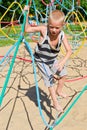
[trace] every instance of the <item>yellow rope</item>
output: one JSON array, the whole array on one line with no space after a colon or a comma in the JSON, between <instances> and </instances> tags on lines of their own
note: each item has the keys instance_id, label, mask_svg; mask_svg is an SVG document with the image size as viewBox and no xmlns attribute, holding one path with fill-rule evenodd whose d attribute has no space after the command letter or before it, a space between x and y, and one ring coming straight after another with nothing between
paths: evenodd
<instances>
[{"instance_id":1,"label":"yellow rope","mask_svg":"<svg viewBox=\"0 0 87 130\"><path fill-rule=\"evenodd\" d=\"M0 19L0 23L1 21L10 9L14 4L17 4L20 8L22 11L22 7L21 4L17 3L19 2L14 1L8 8L1 18ZM0 28L0 32L1 30L2 34L8 38L13 41L17 41L11 38L3 31L1 27ZM12 27L15 33L16 33L16 31L13 25L12 23L12 26ZM13 24L14 15L13 13L13 16L11 20L11 21ZM15 13L15 12L14 11L14 13Z\"/></svg>"},{"instance_id":2,"label":"yellow rope","mask_svg":"<svg viewBox=\"0 0 87 130\"><path fill-rule=\"evenodd\" d=\"M16 31L13 23L14 19L15 12L14 10L13 15L11 21L12 25L13 26L11 26L15 34L18 33Z\"/></svg>"},{"instance_id":3,"label":"yellow rope","mask_svg":"<svg viewBox=\"0 0 87 130\"><path fill-rule=\"evenodd\" d=\"M67 16L68 18L69 19L72 15L73 14L75 14L76 17L80 26L82 30L83 33L86 29L86 25L84 29L83 27L77 14L77 12L76 14L74 10L69 17L68 17L69 13ZM68 25L70 24L66 24L69 31L71 31L72 33L72 34L74 33L70 30L69 26ZM81 17L82 17L83 21L85 21L83 17L79 11L78 12ZM84 35L86 35L85 32Z\"/></svg>"},{"instance_id":4,"label":"yellow rope","mask_svg":"<svg viewBox=\"0 0 87 130\"><path fill-rule=\"evenodd\" d=\"M76 18L78 20L79 25L81 27L81 29L84 35L84 38L80 46L79 47L71 56L72 59L74 56L76 56L83 46L84 44L86 39L86 33L85 33L85 30L86 30L86 25L84 29L81 22L80 21L79 17L78 17L77 13L74 11L73 12L70 12L67 14L66 19L67 19L67 22L71 17L74 14L76 16ZM84 19L80 12L78 11L79 15L82 17L83 21L86 21ZM69 24L66 25L69 31L72 32L72 34L74 33L70 30L70 28L69 28ZM62 51L62 53L65 55L65 52L61 46L61 51ZM68 19L67 18L68 18ZM73 36L73 35L72 35Z\"/></svg>"}]
</instances>

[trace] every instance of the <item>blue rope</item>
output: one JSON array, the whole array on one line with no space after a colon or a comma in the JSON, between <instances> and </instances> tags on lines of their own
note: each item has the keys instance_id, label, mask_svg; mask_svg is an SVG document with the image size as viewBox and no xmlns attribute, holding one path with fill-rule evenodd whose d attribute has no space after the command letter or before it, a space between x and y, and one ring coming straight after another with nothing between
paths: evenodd
<instances>
[{"instance_id":1,"label":"blue rope","mask_svg":"<svg viewBox=\"0 0 87 130\"><path fill-rule=\"evenodd\" d=\"M16 42L8 51L5 55L0 61L0 66L2 64L9 55L13 49L17 46L18 42Z\"/></svg>"},{"instance_id":2,"label":"blue rope","mask_svg":"<svg viewBox=\"0 0 87 130\"><path fill-rule=\"evenodd\" d=\"M53 130L53 128L59 124L66 116L74 105L75 105L78 100L82 95L85 91L86 89L87 91L87 85L83 88L79 95L76 97L72 103L60 118L57 118L52 125L48 124L42 112L42 110L40 102L40 97L39 92L40 94L38 84L37 78L36 74L37 76L36 72L36 68L33 54L32 50L29 44L29 43L26 42L25 39L23 41L25 44L29 53L31 56L32 60L32 64L34 72L34 78L36 86L36 87L37 101L39 109L40 115L44 123L49 129L49 130Z\"/></svg>"},{"instance_id":3,"label":"blue rope","mask_svg":"<svg viewBox=\"0 0 87 130\"><path fill-rule=\"evenodd\" d=\"M34 58L32 50L28 42L24 41L26 40L24 38L23 41L25 44L29 53L31 56L32 60L32 64L34 72L34 78L36 86L36 90L37 98L38 105L40 114L45 125L49 128L53 127L53 124L52 126L48 124L46 120L45 119L44 115L43 115L41 106L40 101L40 97L39 92L40 94L38 84L37 78L36 74L37 76L36 70Z\"/></svg>"}]
</instances>

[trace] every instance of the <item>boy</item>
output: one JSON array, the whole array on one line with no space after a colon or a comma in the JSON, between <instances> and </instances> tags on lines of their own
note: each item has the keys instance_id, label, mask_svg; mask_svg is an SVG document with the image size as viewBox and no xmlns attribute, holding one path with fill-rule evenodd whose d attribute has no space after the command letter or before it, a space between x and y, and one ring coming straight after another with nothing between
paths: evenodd
<instances>
[{"instance_id":1,"label":"boy","mask_svg":"<svg viewBox=\"0 0 87 130\"><path fill-rule=\"evenodd\" d=\"M57 95L58 95L65 98L67 96L62 91L66 77L67 73L64 65L71 55L72 51L71 50L70 44L69 46L66 36L62 30L62 28L64 25L64 17L65 19L64 13L59 10L55 10L51 12L48 18L48 24L46 25L41 25L33 26L29 25L28 20L28 15L27 15L25 27L25 32L30 33L36 32L40 32L40 40L35 49L35 51L34 55L36 63L42 75L44 82L45 86L47 86L51 97L53 102L53 105L56 110L60 112L63 112L63 110L59 103L58 104ZM63 43L66 51L66 55L59 61L57 59L58 54L60 50L61 43ZM56 90L55 91L54 84L54 75L58 75L59 77L59 78ZM28 14L29 12L29 6L25 6L24 9L24 10L28 10Z\"/></svg>"}]
</instances>

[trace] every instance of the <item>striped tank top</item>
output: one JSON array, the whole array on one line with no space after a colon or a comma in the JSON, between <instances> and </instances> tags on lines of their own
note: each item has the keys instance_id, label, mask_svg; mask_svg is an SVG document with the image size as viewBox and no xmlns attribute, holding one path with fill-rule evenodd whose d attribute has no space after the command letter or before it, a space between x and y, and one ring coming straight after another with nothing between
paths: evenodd
<instances>
[{"instance_id":1,"label":"striped tank top","mask_svg":"<svg viewBox=\"0 0 87 130\"><path fill-rule=\"evenodd\" d=\"M52 64L57 56L58 56L58 54L60 51L61 44L64 36L64 32L62 30L59 35L59 41L55 49L52 48L49 43L49 38L48 33L46 36L43 40L41 44L38 43L35 49L34 58L35 56L35 61L38 62L43 62L47 64Z\"/></svg>"}]
</instances>

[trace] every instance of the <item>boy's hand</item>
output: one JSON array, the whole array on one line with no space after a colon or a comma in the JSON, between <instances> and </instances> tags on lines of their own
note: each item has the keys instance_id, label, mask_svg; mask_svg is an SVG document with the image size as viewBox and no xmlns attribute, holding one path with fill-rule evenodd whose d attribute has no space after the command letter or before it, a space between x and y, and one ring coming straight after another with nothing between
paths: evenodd
<instances>
[{"instance_id":1,"label":"boy's hand","mask_svg":"<svg viewBox=\"0 0 87 130\"><path fill-rule=\"evenodd\" d=\"M29 11L29 5L25 5L24 10L25 11Z\"/></svg>"},{"instance_id":2,"label":"boy's hand","mask_svg":"<svg viewBox=\"0 0 87 130\"><path fill-rule=\"evenodd\" d=\"M59 70L57 71L62 71L63 68L65 63L62 61L61 61L57 63L56 62L55 67Z\"/></svg>"}]
</instances>

